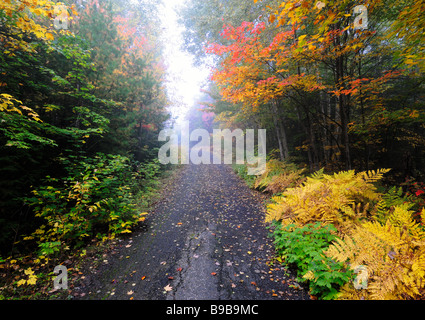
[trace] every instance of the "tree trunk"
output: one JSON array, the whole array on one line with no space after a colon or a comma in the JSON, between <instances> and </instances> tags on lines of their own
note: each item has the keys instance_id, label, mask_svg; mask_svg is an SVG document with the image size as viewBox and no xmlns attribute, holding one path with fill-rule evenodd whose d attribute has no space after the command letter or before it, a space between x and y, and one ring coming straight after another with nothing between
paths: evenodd
<instances>
[{"instance_id":1,"label":"tree trunk","mask_svg":"<svg viewBox=\"0 0 425 320\"><path fill-rule=\"evenodd\" d=\"M283 122L283 120L280 115L277 107L277 103L273 100L271 104L272 106L272 112L274 124L278 141L280 154L282 162L283 161L289 157L289 149L288 147L286 134Z\"/></svg>"},{"instance_id":2,"label":"tree trunk","mask_svg":"<svg viewBox=\"0 0 425 320\"><path fill-rule=\"evenodd\" d=\"M339 93L338 100L338 104L340 117L341 131L341 142L343 150L341 150L342 158L341 160L345 163L345 170L351 170L350 149L349 145L348 124L348 105L344 95ZM337 57L335 61L336 62L335 75L335 82L336 88L340 93L344 86L344 56L340 54ZM340 40L338 36L336 42L335 46L340 49Z\"/></svg>"}]
</instances>

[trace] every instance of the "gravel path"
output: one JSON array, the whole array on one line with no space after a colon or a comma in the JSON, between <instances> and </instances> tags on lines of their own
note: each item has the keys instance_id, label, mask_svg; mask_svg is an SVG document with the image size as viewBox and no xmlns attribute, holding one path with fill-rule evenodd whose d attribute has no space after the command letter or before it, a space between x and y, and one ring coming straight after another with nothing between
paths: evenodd
<instances>
[{"instance_id":1,"label":"gravel path","mask_svg":"<svg viewBox=\"0 0 425 320\"><path fill-rule=\"evenodd\" d=\"M187 165L181 169L146 222L146 228L138 231L125 240L117 241L113 249L101 259L100 265L84 272L84 279L79 281L74 288L74 296L79 299L190 300L270 300L274 299L285 300L309 299L308 293L297 284L289 271L279 266L270 266L270 260L273 255L272 239L267 237L268 231L264 223L264 208L259 194L249 189L241 179L227 165Z\"/></svg>"}]
</instances>

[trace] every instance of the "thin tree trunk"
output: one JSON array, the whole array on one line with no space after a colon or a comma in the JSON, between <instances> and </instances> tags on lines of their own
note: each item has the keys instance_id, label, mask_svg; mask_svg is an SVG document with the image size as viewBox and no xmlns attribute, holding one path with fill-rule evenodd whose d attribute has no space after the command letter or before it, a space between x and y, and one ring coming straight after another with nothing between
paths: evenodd
<instances>
[{"instance_id":1,"label":"thin tree trunk","mask_svg":"<svg viewBox=\"0 0 425 320\"><path fill-rule=\"evenodd\" d=\"M280 115L277 107L277 103L273 100L271 104L272 106L272 112L274 124L276 131L279 146L280 154L282 161L289 157L289 151L285 129L283 124L283 120Z\"/></svg>"}]
</instances>

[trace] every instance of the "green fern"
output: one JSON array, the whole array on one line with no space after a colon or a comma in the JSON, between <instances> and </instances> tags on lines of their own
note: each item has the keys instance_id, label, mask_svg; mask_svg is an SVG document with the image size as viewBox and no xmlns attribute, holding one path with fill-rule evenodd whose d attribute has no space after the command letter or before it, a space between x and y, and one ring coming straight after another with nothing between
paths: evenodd
<instances>
[{"instance_id":1,"label":"green fern","mask_svg":"<svg viewBox=\"0 0 425 320\"><path fill-rule=\"evenodd\" d=\"M394 186L394 187L390 188L386 193L382 194L381 198L377 204L375 209L376 211L374 216L375 220L381 223L381 224L385 224L389 216L396 206L407 206L406 208L407 210L411 209L414 205L414 203L409 202L409 197L403 194L403 191L401 187L398 188Z\"/></svg>"}]
</instances>

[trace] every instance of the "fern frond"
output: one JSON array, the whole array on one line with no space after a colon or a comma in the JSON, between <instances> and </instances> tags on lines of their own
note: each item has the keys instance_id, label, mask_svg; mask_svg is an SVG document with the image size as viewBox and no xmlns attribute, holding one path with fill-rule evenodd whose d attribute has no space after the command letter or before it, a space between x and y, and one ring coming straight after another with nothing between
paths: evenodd
<instances>
[{"instance_id":1,"label":"fern frond","mask_svg":"<svg viewBox=\"0 0 425 320\"><path fill-rule=\"evenodd\" d=\"M388 219L391 225L399 227L404 229L416 240L425 238L425 232L423 228L413 219L412 212L407 209L411 206L408 204L398 206L394 207L394 211L390 215Z\"/></svg>"},{"instance_id":2,"label":"fern frond","mask_svg":"<svg viewBox=\"0 0 425 320\"><path fill-rule=\"evenodd\" d=\"M382 168L377 170L376 171L372 170L365 172L360 173L363 178L366 182L375 182L382 179L384 174L389 172L391 170L389 169Z\"/></svg>"},{"instance_id":3,"label":"fern frond","mask_svg":"<svg viewBox=\"0 0 425 320\"><path fill-rule=\"evenodd\" d=\"M365 265L370 275L367 289L360 296L368 299L395 299L416 298L424 291L425 285L425 237L419 238L420 234L415 234L415 226L412 222L413 218L409 218L404 207L396 207L392 217L383 225L375 221L366 222L354 229L351 235L340 239L336 239L326 252L326 255L340 262L347 262L352 266ZM341 292L341 300L354 295L352 288L345 286ZM399 225L402 220L404 225Z\"/></svg>"},{"instance_id":4,"label":"fern frond","mask_svg":"<svg viewBox=\"0 0 425 320\"><path fill-rule=\"evenodd\" d=\"M321 168L321 169L313 173L309 178L313 180L319 180L319 181L323 179L324 173L324 168Z\"/></svg>"},{"instance_id":5,"label":"fern frond","mask_svg":"<svg viewBox=\"0 0 425 320\"><path fill-rule=\"evenodd\" d=\"M283 162L279 160L275 159L270 159L267 163L266 169L263 174L256 179L254 184L254 188L260 189L264 192L276 193L281 192L287 188L290 187L301 185L304 180L302 176L306 169L300 169L294 164Z\"/></svg>"},{"instance_id":6,"label":"fern frond","mask_svg":"<svg viewBox=\"0 0 425 320\"><path fill-rule=\"evenodd\" d=\"M286 189L276 204L268 208L267 221L282 219L289 214L293 220L300 226L318 221L326 223L332 223L338 229L340 234L344 234L354 225L359 223L360 219L365 217L370 207L370 203L378 202L381 196L376 190L375 186L365 180L371 180L375 181L381 177L386 170L380 170L376 173L370 173L366 174L367 179L364 178L365 173L360 173L356 174L354 170L344 171L338 172L331 175L324 174L322 169L305 179L303 184L297 187Z\"/></svg>"}]
</instances>

